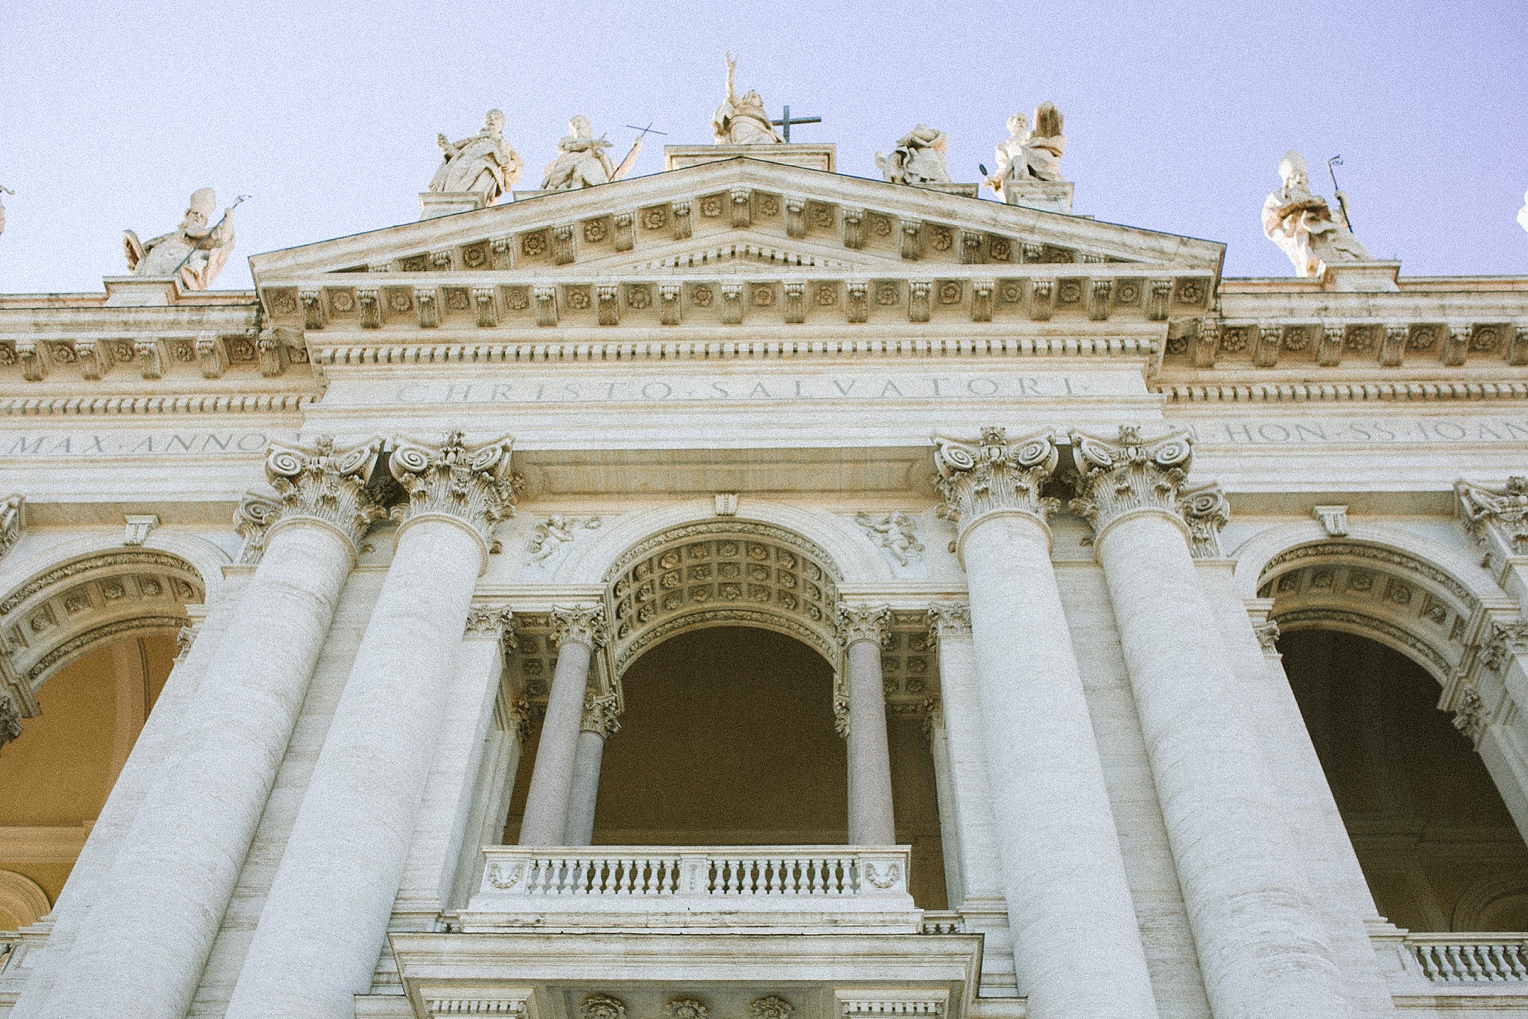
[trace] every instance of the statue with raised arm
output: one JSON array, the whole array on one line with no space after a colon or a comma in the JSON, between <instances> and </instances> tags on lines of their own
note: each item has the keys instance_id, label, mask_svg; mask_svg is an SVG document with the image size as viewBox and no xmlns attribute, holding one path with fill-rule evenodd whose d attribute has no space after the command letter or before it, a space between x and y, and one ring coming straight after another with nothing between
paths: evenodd
<instances>
[{"instance_id":1,"label":"statue with raised arm","mask_svg":"<svg viewBox=\"0 0 1528 1019\"><path fill-rule=\"evenodd\" d=\"M1308 165L1302 155L1293 149L1286 152L1279 165L1281 187L1267 196L1262 215L1264 234L1287 254L1300 277L1321 276L1323 263L1338 261L1369 261L1371 256L1352 233L1345 212L1345 196L1338 192L1339 209L1335 214L1325 199L1311 193L1308 177Z\"/></svg>"},{"instance_id":2,"label":"statue with raised arm","mask_svg":"<svg viewBox=\"0 0 1528 1019\"><path fill-rule=\"evenodd\" d=\"M618 167L604 151L612 145L603 136L594 138L589 120L582 116L575 116L569 123L570 135L559 140L557 157L546 167L541 188L545 190L565 190L589 187L621 179L629 168L640 146L640 138L635 142L632 150Z\"/></svg>"},{"instance_id":3,"label":"statue with raised arm","mask_svg":"<svg viewBox=\"0 0 1528 1019\"><path fill-rule=\"evenodd\" d=\"M915 128L900 139L889 158L878 151L875 156L876 164L888 182L900 184L950 183L946 154L948 139L944 132L919 123Z\"/></svg>"},{"instance_id":4,"label":"statue with raised arm","mask_svg":"<svg viewBox=\"0 0 1528 1019\"><path fill-rule=\"evenodd\" d=\"M523 168L522 160L503 138L504 113L494 108L486 113L484 129L475 135L452 143L443 133L436 137L443 154L443 161L428 186L428 191L438 193L476 193L482 195L486 204L492 204L515 184Z\"/></svg>"},{"instance_id":5,"label":"statue with raised arm","mask_svg":"<svg viewBox=\"0 0 1528 1019\"><path fill-rule=\"evenodd\" d=\"M127 267L131 275L149 277L177 277L188 290L206 290L220 272L233 248L235 239L231 217L237 202L225 210L221 219L214 225L209 222L216 209L215 192L210 188L202 188L193 193L182 223L175 231L142 242L133 230L124 230L123 237Z\"/></svg>"},{"instance_id":6,"label":"statue with raised arm","mask_svg":"<svg viewBox=\"0 0 1528 1019\"><path fill-rule=\"evenodd\" d=\"M0 201L0 234L3 234L5 223L5 211L3 201ZM0 192L13 195L14 191L0 184Z\"/></svg>"},{"instance_id":7,"label":"statue with raised arm","mask_svg":"<svg viewBox=\"0 0 1528 1019\"><path fill-rule=\"evenodd\" d=\"M749 89L740 99L735 92L735 75L736 59L729 52L726 56L727 68L727 96L712 117L712 132L717 144L761 144L782 143L782 139L774 127L758 92Z\"/></svg>"},{"instance_id":8,"label":"statue with raised arm","mask_svg":"<svg viewBox=\"0 0 1528 1019\"><path fill-rule=\"evenodd\" d=\"M1524 230L1528 232L1528 192L1524 193L1524 204L1517 214L1517 221ZM3 225L3 219L0 219L0 225Z\"/></svg>"},{"instance_id":9,"label":"statue with raised arm","mask_svg":"<svg viewBox=\"0 0 1528 1019\"><path fill-rule=\"evenodd\" d=\"M1063 181L1059 164L1065 148L1066 139L1063 132L1063 117L1052 102L1044 102L1034 112L1034 128L1022 113L1015 113L1006 121L1011 136L996 147L997 170L986 182L995 191L1002 195L1004 181L1043 181L1050 182Z\"/></svg>"}]
</instances>

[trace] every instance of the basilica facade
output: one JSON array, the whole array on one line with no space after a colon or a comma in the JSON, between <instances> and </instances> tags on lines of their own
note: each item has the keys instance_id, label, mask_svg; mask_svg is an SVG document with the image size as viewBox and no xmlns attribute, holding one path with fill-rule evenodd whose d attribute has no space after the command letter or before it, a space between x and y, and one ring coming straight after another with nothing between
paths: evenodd
<instances>
[{"instance_id":1,"label":"basilica facade","mask_svg":"<svg viewBox=\"0 0 1528 1019\"><path fill-rule=\"evenodd\" d=\"M539 191L514 191L521 164L492 113L481 135L449 143L420 221L252 256L253 291L207 290L233 243L232 221L201 193L179 232L128 246L131 271L92 294L0 295L0 569L0 929L0 1015L18 1019L397 1019L473 1015L545 1019L1293 1019L1528 1014L1528 479L1528 278L1412 278L1367 254L1289 156L1263 217L1296 277L1224 279L1223 245L1074 215L1055 107L1019 121L988 198L943 173L943 134L919 124L871 180L835 173L833 146L786 143L730 85L716 146L670 147L664 172L630 180L578 123Z\"/></svg>"}]
</instances>

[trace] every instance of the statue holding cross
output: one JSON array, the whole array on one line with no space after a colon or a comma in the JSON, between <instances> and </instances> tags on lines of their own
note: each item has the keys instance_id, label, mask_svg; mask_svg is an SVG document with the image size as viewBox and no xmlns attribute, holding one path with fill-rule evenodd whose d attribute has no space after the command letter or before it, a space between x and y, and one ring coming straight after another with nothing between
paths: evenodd
<instances>
[{"instance_id":1,"label":"statue holding cross","mask_svg":"<svg viewBox=\"0 0 1528 1019\"><path fill-rule=\"evenodd\" d=\"M726 56L727 68L727 96L713 115L712 124L713 135L717 144L781 144L783 140L775 130L758 91L750 90L740 97L736 94L734 80L736 60L729 52Z\"/></svg>"}]
</instances>

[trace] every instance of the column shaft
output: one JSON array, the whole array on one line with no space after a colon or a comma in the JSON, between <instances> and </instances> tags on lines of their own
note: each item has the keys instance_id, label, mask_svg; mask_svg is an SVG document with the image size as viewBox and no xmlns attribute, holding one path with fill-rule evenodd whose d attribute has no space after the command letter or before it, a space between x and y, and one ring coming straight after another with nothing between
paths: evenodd
<instances>
[{"instance_id":1,"label":"column shaft","mask_svg":"<svg viewBox=\"0 0 1528 1019\"><path fill-rule=\"evenodd\" d=\"M353 995L368 991L403 867L437 737L446 691L484 552L482 540L461 523L450 519L424 518L406 524L329 729L228 1008L227 1019L337 1019L353 1010Z\"/></svg>"},{"instance_id":2,"label":"column shaft","mask_svg":"<svg viewBox=\"0 0 1528 1019\"><path fill-rule=\"evenodd\" d=\"M572 846L591 845L605 737L600 733L584 729L579 732L576 739L571 789L566 823L565 844Z\"/></svg>"},{"instance_id":3,"label":"column shaft","mask_svg":"<svg viewBox=\"0 0 1528 1019\"><path fill-rule=\"evenodd\" d=\"M534 846L566 844L570 800L573 790L576 749L583 715L585 695L595 639L589 627L564 626L540 738L520 834L520 844Z\"/></svg>"},{"instance_id":4,"label":"column shaft","mask_svg":"<svg viewBox=\"0 0 1528 1019\"><path fill-rule=\"evenodd\" d=\"M1293 863L1256 739L1228 682L1232 669L1220 644L1221 632L1200 585L1183 532L1166 511L1147 509L1118 515L1103 527L1096 546L1113 606L1156 786L1209 998L1217 1016L1257 1016L1272 1019L1346 1016L1349 1011L1336 989L1338 978L1308 890Z\"/></svg>"},{"instance_id":5,"label":"column shaft","mask_svg":"<svg viewBox=\"0 0 1528 1019\"><path fill-rule=\"evenodd\" d=\"M852 639L847 646L847 686L849 702L849 728L847 736L848 782L848 840L851 845L885 846L896 844L884 693L879 640Z\"/></svg>"},{"instance_id":6,"label":"column shaft","mask_svg":"<svg viewBox=\"0 0 1528 1019\"><path fill-rule=\"evenodd\" d=\"M993 809L996 815L1019 985L1034 1019L1138 1019L1157 1015L1143 948L1085 696L1049 554L1049 534L1037 517L1002 513L971 523L962 540Z\"/></svg>"},{"instance_id":7,"label":"column shaft","mask_svg":"<svg viewBox=\"0 0 1528 1019\"><path fill-rule=\"evenodd\" d=\"M353 559L351 542L332 526L297 517L276 529L187 710L175 751L140 808L41 1015L70 1019L96 1015L131 1015L145 1019L182 1019L190 1004L286 748Z\"/></svg>"}]
</instances>

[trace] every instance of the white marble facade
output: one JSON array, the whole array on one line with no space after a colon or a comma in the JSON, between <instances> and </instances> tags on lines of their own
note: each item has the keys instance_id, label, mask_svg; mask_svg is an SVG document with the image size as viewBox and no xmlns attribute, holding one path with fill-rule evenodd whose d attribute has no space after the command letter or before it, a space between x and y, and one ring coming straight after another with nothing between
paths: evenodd
<instances>
[{"instance_id":1,"label":"white marble facade","mask_svg":"<svg viewBox=\"0 0 1528 1019\"><path fill-rule=\"evenodd\" d=\"M1528 530L1528 342L1528 279L1406 279L1394 263L1333 261L1320 279L1222 279L1222 245L1011 204L804 169L772 140L740 157L517 201L252 257L254 292L197 291L179 285L53 300L0 294L0 493L17 493L0 520L0 687L23 731L52 668L105 634L186 621L186 647L50 915L13 937L0 969L0 1014L17 1019L510 1015L537 1019L877 1017L1088 1019L1528 1015L1521 940L1407 933L1379 917L1281 669L1272 628L1335 624L1400 649L1438 677L1442 708L1462 719L1519 827L1528 827ZM590 782L619 723L624 667L665 637L727 619L791 634L832 661L849 769L849 843L748 849L588 846ZM937 776L949 911L919 910L892 830L887 715L924 712ZM643 600L642 573L671 553L720 557L754 548L783 572L757 589ZM24 631L23 624L82 576L104 584L147 563L182 586ZM884 669L883 643L915 632L934 652L938 683L913 695ZM1286 589L1280 579L1320 564L1364 569L1379 579L1359 590ZM532 769L521 845L497 845L516 769ZM535 718L540 750L520 760Z\"/></svg>"}]
</instances>

